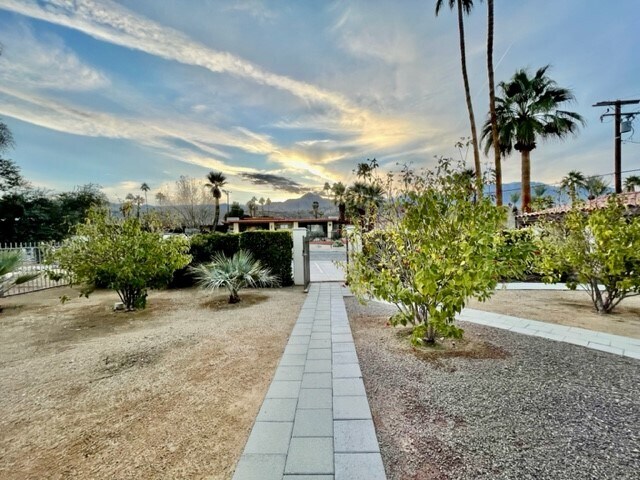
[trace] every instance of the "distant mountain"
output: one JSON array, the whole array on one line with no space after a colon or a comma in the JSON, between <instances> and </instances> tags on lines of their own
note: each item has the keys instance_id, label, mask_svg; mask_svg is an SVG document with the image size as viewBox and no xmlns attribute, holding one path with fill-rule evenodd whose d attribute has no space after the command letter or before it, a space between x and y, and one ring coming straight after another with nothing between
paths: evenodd
<instances>
[{"instance_id":1,"label":"distant mountain","mask_svg":"<svg viewBox=\"0 0 640 480\"><path fill-rule=\"evenodd\" d=\"M312 210L313 202L316 201L319 203L319 211L322 212L324 217L338 215L338 210L333 201L314 193L305 193L301 198L288 199L281 202L274 202L269 206L265 206L265 213L274 216L285 216L308 217L312 216Z\"/></svg>"}]
</instances>

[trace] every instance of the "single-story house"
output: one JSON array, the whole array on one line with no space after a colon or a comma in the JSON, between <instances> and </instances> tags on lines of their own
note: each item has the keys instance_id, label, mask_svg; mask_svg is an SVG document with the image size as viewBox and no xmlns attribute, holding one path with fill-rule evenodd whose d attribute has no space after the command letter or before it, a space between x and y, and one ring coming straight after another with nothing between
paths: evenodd
<instances>
[{"instance_id":1,"label":"single-story house","mask_svg":"<svg viewBox=\"0 0 640 480\"><path fill-rule=\"evenodd\" d=\"M287 218L265 217L253 217L240 219L239 217L228 217L224 223L228 225L229 232L238 233L250 230L290 230L294 228L306 228L311 232L317 232L319 236L323 236L327 238L331 238L338 225L338 217L312 218Z\"/></svg>"}]
</instances>

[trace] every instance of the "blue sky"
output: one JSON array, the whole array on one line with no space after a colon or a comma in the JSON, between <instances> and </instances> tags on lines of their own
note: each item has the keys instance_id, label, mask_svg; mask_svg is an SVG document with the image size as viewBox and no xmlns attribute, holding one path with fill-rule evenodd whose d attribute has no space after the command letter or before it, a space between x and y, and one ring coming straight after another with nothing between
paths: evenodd
<instances>
[{"instance_id":1,"label":"blue sky","mask_svg":"<svg viewBox=\"0 0 640 480\"><path fill-rule=\"evenodd\" d=\"M298 196L307 189L320 189L325 182L350 181L355 163L376 157L384 169L397 169L396 162L430 166L438 155L460 156L453 144L469 132L460 68L456 19L448 10L434 17L434 1L305 1L123 0L118 2L93 0L0 0L0 41L5 48L0 60L0 117L13 131L17 146L10 154L33 184L59 192L87 182L99 183L113 200L138 192L140 183L147 182L154 192L167 189L181 175L203 178L210 169L227 173L231 198L244 203L255 194L276 200ZM594 0L496 0L495 55L497 80L507 80L518 68L551 65L550 75L562 86L573 88L577 101L571 108L583 115L588 123L576 138L541 144L532 154L532 180L556 183L572 168L591 175L613 171L613 124L599 121L603 110L590 106L600 100L640 98L640 63L638 59L640 4L637 0L598 1ZM486 80L486 6L478 2L472 15L466 19L468 64L477 122L483 123L488 107ZM640 132L623 145L623 169L640 169L640 140ZM519 158L513 155L504 162L504 182L519 180Z\"/></svg>"}]
</instances>

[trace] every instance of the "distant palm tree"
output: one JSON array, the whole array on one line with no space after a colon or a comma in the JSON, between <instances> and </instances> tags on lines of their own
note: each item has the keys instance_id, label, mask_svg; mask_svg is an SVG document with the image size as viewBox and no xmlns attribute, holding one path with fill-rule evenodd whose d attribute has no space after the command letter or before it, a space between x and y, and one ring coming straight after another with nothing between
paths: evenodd
<instances>
[{"instance_id":1,"label":"distant palm tree","mask_svg":"<svg viewBox=\"0 0 640 480\"><path fill-rule=\"evenodd\" d=\"M272 203L271 199L268 196L265 202L265 205L269 208ZM268 215L270 213L268 209L267 212Z\"/></svg>"},{"instance_id":2,"label":"distant palm tree","mask_svg":"<svg viewBox=\"0 0 640 480\"><path fill-rule=\"evenodd\" d=\"M318 201L314 201L312 204L312 212L314 216L314 218L318 218L319 207L319 203Z\"/></svg>"},{"instance_id":3,"label":"distant palm tree","mask_svg":"<svg viewBox=\"0 0 640 480\"><path fill-rule=\"evenodd\" d=\"M265 201L264 197L261 197L258 202L261 205L262 209L262 216L264 216L264 207Z\"/></svg>"},{"instance_id":4,"label":"distant palm tree","mask_svg":"<svg viewBox=\"0 0 640 480\"><path fill-rule=\"evenodd\" d=\"M542 184L538 184L534 186L533 187L534 196L537 198L544 197L547 192L548 189L546 185Z\"/></svg>"},{"instance_id":5,"label":"distant palm tree","mask_svg":"<svg viewBox=\"0 0 640 480\"><path fill-rule=\"evenodd\" d=\"M572 170L563 178L560 185L561 189L566 190L568 193L571 200L572 204L577 200L580 190L586 188L587 184L586 178L583 173L575 170Z\"/></svg>"},{"instance_id":6,"label":"distant palm tree","mask_svg":"<svg viewBox=\"0 0 640 480\"><path fill-rule=\"evenodd\" d=\"M586 183L585 187L588 193L590 199L592 199L606 194L609 190L609 183L605 181L602 177L598 176L593 176L586 179Z\"/></svg>"},{"instance_id":7,"label":"distant palm tree","mask_svg":"<svg viewBox=\"0 0 640 480\"><path fill-rule=\"evenodd\" d=\"M497 206L503 205L502 174L501 157L496 108L495 91L495 85L493 61L494 20L494 0L487 0L488 18L487 41L487 63L489 96L489 119L491 123L493 145L496 188L496 202Z\"/></svg>"},{"instance_id":8,"label":"distant palm tree","mask_svg":"<svg viewBox=\"0 0 640 480\"><path fill-rule=\"evenodd\" d=\"M149 185L145 182L143 182L140 187L140 188L144 193L145 202L146 206L147 214L149 210L149 207L147 197L147 193L150 189Z\"/></svg>"},{"instance_id":9,"label":"distant palm tree","mask_svg":"<svg viewBox=\"0 0 640 480\"><path fill-rule=\"evenodd\" d=\"M476 188L480 197L482 194L482 177L478 139L469 83L466 62L466 54L464 24L464 14L470 14L473 7L473 0L436 0L435 13L437 17L446 2L451 10L457 7L458 24L460 48L462 73L469 119L471 127L471 134L474 157L474 164L476 175Z\"/></svg>"},{"instance_id":10,"label":"distant palm tree","mask_svg":"<svg viewBox=\"0 0 640 480\"><path fill-rule=\"evenodd\" d=\"M625 180L624 184L625 186L625 190L628 192L634 192L636 187L640 187L640 176L634 175L630 176L628 176Z\"/></svg>"},{"instance_id":11,"label":"distant palm tree","mask_svg":"<svg viewBox=\"0 0 640 480\"><path fill-rule=\"evenodd\" d=\"M226 176L221 172L210 171L207 176L208 183L204 185L210 190L214 198L215 206L214 223L213 221L214 231L218 223L220 216L220 199L222 195L221 189L226 183Z\"/></svg>"},{"instance_id":12,"label":"distant palm tree","mask_svg":"<svg viewBox=\"0 0 640 480\"><path fill-rule=\"evenodd\" d=\"M516 206L519 201L520 201L521 195L519 192L512 192L510 195L510 203L514 206Z\"/></svg>"},{"instance_id":13,"label":"distant palm tree","mask_svg":"<svg viewBox=\"0 0 640 480\"><path fill-rule=\"evenodd\" d=\"M161 205L162 205L166 202L167 198L167 197L164 193L160 192L157 192L155 196L157 202Z\"/></svg>"},{"instance_id":14,"label":"distant palm tree","mask_svg":"<svg viewBox=\"0 0 640 480\"><path fill-rule=\"evenodd\" d=\"M570 90L560 87L546 75L548 65L537 70L534 76L530 77L526 69L518 70L510 80L499 84L503 96L496 99L496 108L501 154L508 155L514 149L521 153L522 210L528 213L531 200L530 173L531 169L530 154L536 148L538 140L554 137L562 139L571 133L577 133L578 124L584 124L584 120L578 113L558 109L562 104L576 100ZM493 143L491 124L488 120L484 125L482 136L486 153L490 149Z\"/></svg>"},{"instance_id":15,"label":"distant palm tree","mask_svg":"<svg viewBox=\"0 0 640 480\"><path fill-rule=\"evenodd\" d=\"M136 213L137 218L139 219L140 217L141 209L141 205L145 203L145 199L141 196L136 194L133 198L133 203L135 203L137 208Z\"/></svg>"}]
</instances>

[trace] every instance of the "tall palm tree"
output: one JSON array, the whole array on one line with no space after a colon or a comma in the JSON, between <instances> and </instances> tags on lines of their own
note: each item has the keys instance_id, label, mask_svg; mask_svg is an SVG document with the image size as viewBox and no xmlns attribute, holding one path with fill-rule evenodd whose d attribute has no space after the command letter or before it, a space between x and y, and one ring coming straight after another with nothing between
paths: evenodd
<instances>
[{"instance_id":1,"label":"tall palm tree","mask_svg":"<svg viewBox=\"0 0 640 480\"><path fill-rule=\"evenodd\" d=\"M226 176L221 172L210 171L207 176L208 183L204 185L210 190L214 198L215 206L214 223L213 221L214 231L218 223L220 215L220 199L222 195L221 189L226 183Z\"/></svg>"},{"instance_id":2,"label":"tall palm tree","mask_svg":"<svg viewBox=\"0 0 640 480\"><path fill-rule=\"evenodd\" d=\"M586 178L583 173L575 170L572 170L563 178L560 185L561 189L566 190L568 193L571 200L572 204L575 203L579 195L580 190L587 188L587 182Z\"/></svg>"},{"instance_id":3,"label":"tall palm tree","mask_svg":"<svg viewBox=\"0 0 640 480\"><path fill-rule=\"evenodd\" d=\"M271 207L270 206L272 202L270 198L268 196L265 202L265 204L267 207ZM270 213L268 209L267 212L268 215Z\"/></svg>"},{"instance_id":4,"label":"tall palm tree","mask_svg":"<svg viewBox=\"0 0 640 480\"><path fill-rule=\"evenodd\" d=\"M569 89L558 87L556 83L546 75L548 65L537 70L534 76L530 77L526 69L519 69L508 82L500 82L499 87L503 96L496 99L496 108L500 148L502 156L510 154L514 149L521 153L522 210L528 213L531 200L530 173L531 169L530 154L536 148L538 140L554 137L561 139L572 133L577 133L578 124L584 124L583 118L577 113L558 109L562 104L576 100ZM493 146L493 140L490 120L483 127L482 137L486 153Z\"/></svg>"},{"instance_id":5,"label":"tall palm tree","mask_svg":"<svg viewBox=\"0 0 640 480\"><path fill-rule=\"evenodd\" d=\"M264 206L266 199L265 201L264 197L261 197L258 202L259 203L260 203L262 211L262 216L264 216Z\"/></svg>"},{"instance_id":6,"label":"tall palm tree","mask_svg":"<svg viewBox=\"0 0 640 480\"><path fill-rule=\"evenodd\" d=\"M140 190L144 192L144 195L147 213L148 213L149 209L149 207L147 197L147 193L150 189L149 185L145 182L143 182L140 187Z\"/></svg>"},{"instance_id":7,"label":"tall palm tree","mask_svg":"<svg viewBox=\"0 0 640 480\"><path fill-rule=\"evenodd\" d=\"M487 43L487 63L489 96L489 115L491 124L493 143L496 189L496 203L499 207L503 204L502 175L501 159L496 108L495 103L495 84L493 62L494 19L494 0L487 0L488 18Z\"/></svg>"},{"instance_id":8,"label":"tall palm tree","mask_svg":"<svg viewBox=\"0 0 640 480\"><path fill-rule=\"evenodd\" d=\"M636 187L640 187L640 176L636 175L631 175L633 176L628 176L625 180L624 184L625 186L625 190L628 192L634 192Z\"/></svg>"},{"instance_id":9,"label":"tall palm tree","mask_svg":"<svg viewBox=\"0 0 640 480\"><path fill-rule=\"evenodd\" d=\"M478 143L478 138L471 96L468 76L466 62L466 54L464 24L464 14L470 14L473 7L473 0L436 0L435 13L437 17L446 2L452 11L456 6L457 8L459 37L461 58L461 65L467 106L471 128L471 134L474 157L474 164L476 175L476 187L478 191L478 196L482 195L482 176Z\"/></svg>"}]
</instances>

